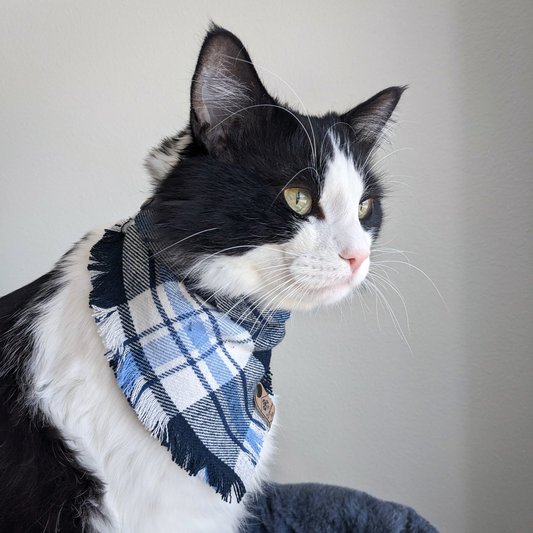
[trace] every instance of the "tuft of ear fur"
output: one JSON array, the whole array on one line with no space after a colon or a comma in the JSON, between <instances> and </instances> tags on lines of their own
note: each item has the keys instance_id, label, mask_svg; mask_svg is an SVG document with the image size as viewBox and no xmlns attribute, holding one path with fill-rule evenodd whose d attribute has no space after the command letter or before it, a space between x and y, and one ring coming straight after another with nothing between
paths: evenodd
<instances>
[{"instance_id":1,"label":"tuft of ear fur","mask_svg":"<svg viewBox=\"0 0 533 533\"><path fill-rule=\"evenodd\" d=\"M170 172L176 164L180 161L183 150L191 143L192 139L189 128L186 129L171 137L164 138L160 144L149 152L144 162L145 167L156 184L165 178Z\"/></svg>"},{"instance_id":2,"label":"tuft of ear fur","mask_svg":"<svg viewBox=\"0 0 533 533\"><path fill-rule=\"evenodd\" d=\"M383 135L386 126L403 93L407 87L405 86L394 86L383 90L366 101L344 114L343 119L350 124L354 129L358 140L363 143L374 144L380 141Z\"/></svg>"},{"instance_id":3,"label":"tuft of ear fur","mask_svg":"<svg viewBox=\"0 0 533 533\"><path fill-rule=\"evenodd\" d=\"M248 54L242 43L234 34L220 27L213 25L207 35L202 46L191 86L191 129L195 139L202 144L212 154L216 154L229 131L237 127L243 121L246 110L270 104L272 100L260 80Z\"/></svg>"}]
</instances>

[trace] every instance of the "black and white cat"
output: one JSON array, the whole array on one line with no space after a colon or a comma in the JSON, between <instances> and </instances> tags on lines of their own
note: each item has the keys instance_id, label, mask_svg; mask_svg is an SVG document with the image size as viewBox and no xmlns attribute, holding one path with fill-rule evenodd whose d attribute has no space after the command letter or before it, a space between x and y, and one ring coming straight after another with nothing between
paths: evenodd
<instances>
[{"instance_id":1,"label":"black and white cat","mask_svg":"<svg viewBox=\"0 0 533 533\"><path fill-rule=\"evenodd\" d=\"M171 253L176 274L185 275L195 289L235 297L248 296L265 309L304 309L337 302L363 284L370 267L370 252L381 227L383 186L370 163L404 88L390 87L346 113L315 117L292 110L267 93L242 43L229 31L213 26L203 43L191 88L190 124L179 134L166 140L149 154L146 165L156 183L150 207L160 228L159 245ZM189 476L145 429L119 389L88 303L91 284L88 266L90 250L103 235L103 228L91 231L64 256L50 273L0 300L1 370L0 451L0 532L97 532L101 533L236 532L246 512L246 501L226 503L204 480ZM275 422L256 469L252 493L267 479Z\"/></svg>"}]
</instances>

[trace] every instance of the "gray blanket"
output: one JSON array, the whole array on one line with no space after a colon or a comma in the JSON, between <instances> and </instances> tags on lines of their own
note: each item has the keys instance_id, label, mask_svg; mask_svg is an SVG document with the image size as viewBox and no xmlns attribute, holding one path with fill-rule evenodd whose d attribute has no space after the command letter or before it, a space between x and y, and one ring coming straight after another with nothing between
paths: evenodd
<instances>
[{"instance_id":1,"label":"gray blanket","mask_svg":"<svg viewBox=\"0 0 533 533\"><path fill-rule=\"evenodd\" d=\"M380 500L366 493L346 488L328 485L307 483L308 484L270 484L262 494L247 504L250 514L243 533L438 533L436 529L412 509L396 503Z\"/></svg>"}]
</instances>

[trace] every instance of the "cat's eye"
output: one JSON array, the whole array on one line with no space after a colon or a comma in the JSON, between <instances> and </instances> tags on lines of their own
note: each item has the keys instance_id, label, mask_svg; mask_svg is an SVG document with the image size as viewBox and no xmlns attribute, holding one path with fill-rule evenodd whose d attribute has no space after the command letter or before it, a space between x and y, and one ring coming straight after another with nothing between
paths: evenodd
<instances>
[{"instance_id":1,"label":"cat's eye","mask_svg":"<svg viewBox=\"0 0 533 533\"><path fill-rule=\"evenodd\" d=\"M284 196L287 203L292 210L301 215L308 214L312 206L312 201L311 194L308 190L301 188L288 188L284 190Z\"/></svg>"},{"instance_id":2,"label":"cat's eye","mask_svg":"<svg viewBox=\"0 0 533 533\"><path fill-rule=\"evenodd\" d=\"M366 200L365 200L359 204L358 211L358 217L362 220L371 215L373 202L371 198L370 198Z\"/></svg>"}]
</instances>

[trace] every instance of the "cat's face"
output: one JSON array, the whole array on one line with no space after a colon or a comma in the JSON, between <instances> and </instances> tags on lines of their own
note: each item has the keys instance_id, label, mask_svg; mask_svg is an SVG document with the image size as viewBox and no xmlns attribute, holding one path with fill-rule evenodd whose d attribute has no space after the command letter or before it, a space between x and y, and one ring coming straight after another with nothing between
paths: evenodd
<instances>
[{"instance_id":1,"label":"cat's face","mask_svg":"<svg viewBox=\"0 0 533 533\"><path fill-rule=\"evenodd\" d=\"M150 209L154 211L160 249L165 249L176 269L205 291L237 297L250 295L264 307L293 310L309 308L339 301L364 281L369 269L371 248L382 223L381 199L384 192L372 167L372 156L403 90L397 87L387 89L347 113L312 117L284 106L269 95L261 83L245 49L236 37L217 27L208 34L201 51L191 90L191 124L180 135L166 140L149 155L147 166L158 182Z\"/></svg>"}]
</instances>

